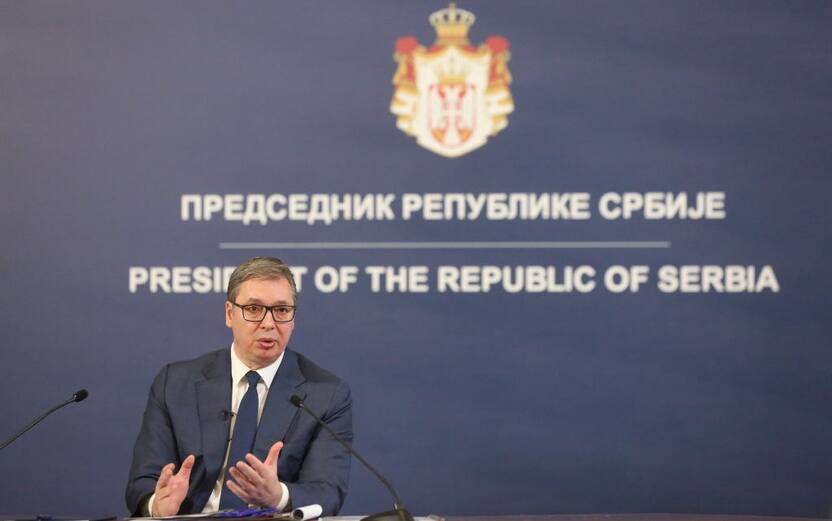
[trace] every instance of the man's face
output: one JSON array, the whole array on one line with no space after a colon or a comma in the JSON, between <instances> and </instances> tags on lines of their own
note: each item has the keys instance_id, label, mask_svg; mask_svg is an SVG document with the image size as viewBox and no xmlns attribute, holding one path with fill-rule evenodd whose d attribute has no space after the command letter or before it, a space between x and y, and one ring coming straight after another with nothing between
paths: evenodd
<instances>
[{"instance_id":1,"label":"man's face","mask_svg":"<svg viewBox=\"0 0 832 521\"><path fill-rule=\"evenodd\" d=\"M236 355L251 369L258 369L274 362L284 351L289 342L295 321L281 323L274 322L272 314L268 312L261 322L251 322L244 320L241 309L226 301L226 326L232 329ZM239 305L257 304L268 306L295 304L291 286L286 278L272 279L260 279L256 278L247 280L240 285L235 301Z\"/></svg>"}]
</instances>

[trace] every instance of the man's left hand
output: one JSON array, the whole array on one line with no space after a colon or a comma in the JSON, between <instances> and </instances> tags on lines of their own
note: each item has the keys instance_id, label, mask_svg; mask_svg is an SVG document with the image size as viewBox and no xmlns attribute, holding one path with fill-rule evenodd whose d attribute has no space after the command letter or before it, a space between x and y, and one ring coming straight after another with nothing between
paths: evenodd
<instances>
[{"instance_id":1,"label":"man's left hand","mask_svg":"<svg viewBox=\"0 0 832 521\"><path fill-rule=\"evenodd\" d=\"M228 489L245 502L263 507L276 507L282 499L282 491L277 474L277 463L279 454L283 446L283 441L278 441L271 447L265 461L261 462L253 454L247 454L244 461L239 461L229 469L232 479L227 480Z\"/></svg>"}]
</instances>

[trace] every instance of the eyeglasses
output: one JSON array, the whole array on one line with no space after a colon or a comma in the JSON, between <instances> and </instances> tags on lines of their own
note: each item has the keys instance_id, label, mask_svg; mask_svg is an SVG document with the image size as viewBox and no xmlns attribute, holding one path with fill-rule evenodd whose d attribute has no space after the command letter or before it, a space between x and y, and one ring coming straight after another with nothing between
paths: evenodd
<instances>
[{"instance_id":1,"label":"eyeglasses","mask_svg":"<svg viewBox=\"0 0 832 521\"><path fill-rule=\"evenodd\" d=\"M274 322L279 323L291 322L295 317L296 306L281 304L273 306L266 306L255 304L240 305L234 302L229 300L232 305L241 308L243 319L250 322L260 322L265 318L267 311L271 312Z\"/></svg>"}]
</instances>

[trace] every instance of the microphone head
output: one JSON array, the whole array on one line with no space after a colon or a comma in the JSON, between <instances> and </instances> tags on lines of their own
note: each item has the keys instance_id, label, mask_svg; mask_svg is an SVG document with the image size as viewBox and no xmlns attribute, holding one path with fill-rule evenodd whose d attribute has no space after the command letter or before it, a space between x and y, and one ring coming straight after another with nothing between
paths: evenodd
<instances>
[{"instance_id":1,"label":"microphone head","mask_svg":"<svg viewBox=\"0 0 832 521\"><path fill-rule=\"evenodd\" d=\"M296 407L301 407L302 403L302 399L297 395L292 395L290 399L290 402Z\"/></svg>"},{"instance_id":2,"label":"microphone head","mask_svg":"<svg viewBox=\"0 0 832 521\"><path fill-rule=\"evenodd\" d=\"M89 394L87 390L86 389L82 389L77 391L73 394L72 399L74 402L78 402L82 401L87 398Z\"/></svg>"}]
</instances>

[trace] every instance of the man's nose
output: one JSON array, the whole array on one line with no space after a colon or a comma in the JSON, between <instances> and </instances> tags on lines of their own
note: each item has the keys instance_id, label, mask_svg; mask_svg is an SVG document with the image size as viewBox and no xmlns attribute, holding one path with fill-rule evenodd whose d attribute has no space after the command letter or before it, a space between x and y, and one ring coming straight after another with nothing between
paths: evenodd
<instances>
[{"instance_id":1,"label":"man's nose","mask_svg":"<svg viewBox=\"0 0 832 521\"><path fill-rule=\"evenodd\" d=\"M276 323L272 314L271 310L267 310L266 314L259 324L259 328L270 329L276 328Z\"/></svg>"}]
</instances>

